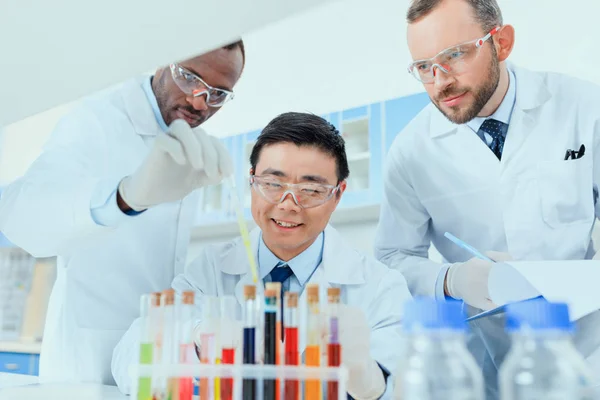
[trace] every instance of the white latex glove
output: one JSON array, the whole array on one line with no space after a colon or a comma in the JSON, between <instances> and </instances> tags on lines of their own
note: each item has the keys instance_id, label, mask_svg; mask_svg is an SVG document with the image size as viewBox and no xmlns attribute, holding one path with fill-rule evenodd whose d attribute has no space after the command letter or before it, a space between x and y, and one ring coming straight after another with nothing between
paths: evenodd
<instances>
[{"instance_id":1,"label":"white latex glove","mask_svg":"<svg viewBox=\"0 0 600 400\"><path fill-rule=\"evenodd\" d=\"M183 120L175 120L171 125L168 132L157 137L149 154L136 171L131 175L124 178L119 185L119 193L126 204L134 210L140 211L159 204L180 200L196 189L209 185L218 183L224 178L231 175L233 168L231 159L226 149L217 138L209 135L199 127L194 130Z\"/></svg>"},{"instance_id":2,"label":"white latex glove","mask_svg":"<svg viewBox=\"0 0 600 400\"><path fill-rule=\"evenodd\" d=\"M342 348L341 361L344 366L348 369L349 374L348 378L347 391L355 400L366 400L377 399L386 391L386 385L383 373L377 362L370 357L370 337L371 329L365 315L361 309L341 304L339 308L338 332L340 344Z\"/></svg>"},{"instance_id":3,"label":"white latex glove","mask_svg":"<svg viewBox=\"0 0 600 400\"><path fill-rule=\"evenodd\" d=\"M488 285L489 274L493 264L487 261L474 257L466 262L453 264L449 269L446 276L446 284L450 296L456 299L461 299L466 303L476 308L486 311L498 307L490 300ZM512 260L512 257L506 253L490 251L486 253L489 258L497 262L502 262Z\"/></svg>"}]
</instances>

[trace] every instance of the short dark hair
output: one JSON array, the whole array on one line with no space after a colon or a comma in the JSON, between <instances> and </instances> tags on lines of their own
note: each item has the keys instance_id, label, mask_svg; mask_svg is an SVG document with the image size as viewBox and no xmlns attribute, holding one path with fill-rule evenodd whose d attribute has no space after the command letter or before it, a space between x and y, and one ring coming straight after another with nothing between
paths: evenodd
<instances>
[{"instance_id":1,"label":"short dark hair","mask_svg":"<svg viewBox=\"0 0 600 400\"><path fill-rule=\"evenodd\" d=\"M481 25L483 30L487 33L496 27L503 25L503 17L499 6L496 0L463 0L469 4L474 13L475 18ZM413 23L429 14L445 0L412 0L406 16L407 21L409 24Z\"/></svg>"},{"instance_id":2,"label":"short dark hair","mask_svg":"<svg viewBox=\"0 0 600 400\"><path fill-rule=\"evenodd\" d=\"M338 130L330 123L320 116L308 113L289 112L281 114L269 122L259 135L250 155L251 168L255 171L262 149L266 146L281 143L292 143L298 146L310 146L318 149L334 158L336 162L338 183L348 178L349 170L345 148L345 143Z\"/></svg>"},{"instance_id":3,"label":"short dark hair","mask_svg":"<svg viewBox=\"0 0 600 400\"><path fill-rule=\"evenodd\" d=\"M223 49L229 50L233 50L237 48L239 48L241 52L243 61L243 64L245 64L245 49L244 44L242 39L238 40L238 41L222 46Z\"/></svg>"}]
</instances>

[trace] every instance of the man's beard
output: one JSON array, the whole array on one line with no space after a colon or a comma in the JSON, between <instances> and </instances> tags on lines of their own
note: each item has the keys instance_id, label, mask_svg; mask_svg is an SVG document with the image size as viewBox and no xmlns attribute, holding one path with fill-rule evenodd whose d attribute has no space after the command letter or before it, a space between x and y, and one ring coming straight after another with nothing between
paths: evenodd
<instances>
[{"instance_id":1,"label":"man's beard","mask_svg":"<svg viewBox=\"0 0 600 400\"><path fill-rule=\"evenodd\" d=\"M451 86L447 88L436 97L439 99L451 98L469 92L474 95L474 101L467 109L461 110L459 107L451 108L455 112L449 113L441 108L437 101L432 102L443 115L455 124L464 124L477 117L495 92L498 86L500 77L500 68L498 60L494 51L491 64L488 70L487 77L484 84L476 90L465 88L458 88Z\"/></svg>"}]
</instances>

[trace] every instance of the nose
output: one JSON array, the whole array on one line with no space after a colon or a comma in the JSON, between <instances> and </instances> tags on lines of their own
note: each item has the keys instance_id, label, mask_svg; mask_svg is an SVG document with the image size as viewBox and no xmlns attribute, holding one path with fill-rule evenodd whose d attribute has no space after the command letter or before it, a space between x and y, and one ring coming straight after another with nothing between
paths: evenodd
<instances>
[{"instance_id":1,"label":"nose","mask_svg":"<svg viewBox=\"0 0 600 400\"><path fill-rule=\"evenodd\" d=\"M433 65L434 84L435 88L440 91L444 89L450 85L454 80L451 74L443 70L437 65Z\"/></svg>"},{"instance_id":2,"label":"nose","mask_svg":"<svg viewBox=\"0 0 600 400\"><path fill-rule=\"evenodd\" d=\"M196 95L191 95L186 98L187 101L195 110L200 111L204 111L208 109L207 100L208 92L204 92Z\"/></svg>"},{"instance_id":3,"label":"nose","mask_svg":"<svg viewBox=\"0 0 600 400\"><path fill-rule=\"evenodd\" d=\"M293 193L289 191L285 193L282 201L278 204L278 208L283 211L290 211L299 212L302 208L296 203Z\"/></svg>"}]
</instances>

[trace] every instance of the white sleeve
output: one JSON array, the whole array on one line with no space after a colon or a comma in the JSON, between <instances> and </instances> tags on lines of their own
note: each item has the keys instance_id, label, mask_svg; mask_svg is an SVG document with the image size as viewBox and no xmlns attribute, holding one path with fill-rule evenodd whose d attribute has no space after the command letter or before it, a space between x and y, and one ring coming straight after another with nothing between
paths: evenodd
<instances>
[{"instance_id":1,"label":"white sleeve","mask_svg":"<svg viewBox=\"0 0 600 400\"><path fill-rule=\"evenodd\" d=\"M37 257L47 257L66 254L89 236L112 228L96 224L90 212L92 198L108 199L117 186L120 179L108 178L104 172L108 167L110 160L106 134L96 116L88 109L82 108L61 119L41 154L22 177L11 184L3 191L0 201L0 229L10 241Z\"/></svg>"},{"instance_id":2,"label":"white sleeve","mask_svg":"<svg viewBox=\"0 0 600 400\"><path fill-rule=\"evenodd\" d=\"M448 266L429 260L428 253L431 241L429 232L431 219L412 186L398 150L398 141L389 150L384 169L384 191L379 221L375 237L375 256L382 262L390 267L399 271L406 277L409 289L413 295L435 296L440 299L444 299L443 286L443 277Z\"/></svg>"},{"instance_id":3,"label":"white sleeve","mask_svg":"<svg viewBox=\"0 0 600 400\"><path fill-rule=\"evenodd\" d=\"M130 368L138 362L139 358L140 337L142 328L143 318L137 318L133 323L114 349L111 365L111 372L120 391L125 394L131 394L132 388L132 379L130 376Z\"/></svg>"}]
</instances>

